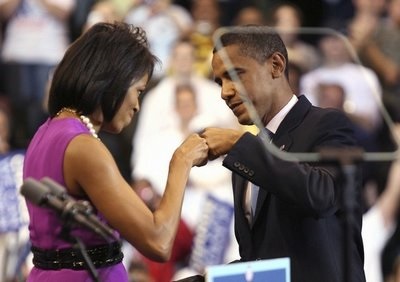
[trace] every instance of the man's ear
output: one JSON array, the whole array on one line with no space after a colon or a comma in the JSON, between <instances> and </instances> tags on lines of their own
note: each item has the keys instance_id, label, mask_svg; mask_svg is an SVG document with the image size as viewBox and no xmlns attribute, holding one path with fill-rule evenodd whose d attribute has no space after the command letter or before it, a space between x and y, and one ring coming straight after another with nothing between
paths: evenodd
<instances>
[{"instance_id":1,"label":"man's ear","mask_svg":"<svg viewBox=\"0 0 400 282\"><path fill-rule=\"evenodd\" d=\"M271 57L272 67L272 77L274 78L278 78L285 74L286 62L287 64L285 57L280 53L279 52L275 52Z\"/></svg>"}]
</instances>

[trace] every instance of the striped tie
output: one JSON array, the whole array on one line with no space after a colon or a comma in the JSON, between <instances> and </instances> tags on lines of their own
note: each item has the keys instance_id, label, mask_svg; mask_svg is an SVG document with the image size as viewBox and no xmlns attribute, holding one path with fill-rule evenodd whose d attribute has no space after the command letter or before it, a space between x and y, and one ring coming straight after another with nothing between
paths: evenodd
<instances>
[{"instance_id":1,"label":"striped tie","mask_svg":"<svg viewBox=\"0 0 400 282\"><path fill-rule=\"evenodd\" d=\"M252 219L254 218L257 205L257 202L259 190L259 186L256 185L252 183L251 186L251 211ZM271 131L266 128L265 129L265 130L260 132L260 134L259 134L262 139L265 138L269 141L271 142L274 135Z\"/></svg>"}]
</instances>

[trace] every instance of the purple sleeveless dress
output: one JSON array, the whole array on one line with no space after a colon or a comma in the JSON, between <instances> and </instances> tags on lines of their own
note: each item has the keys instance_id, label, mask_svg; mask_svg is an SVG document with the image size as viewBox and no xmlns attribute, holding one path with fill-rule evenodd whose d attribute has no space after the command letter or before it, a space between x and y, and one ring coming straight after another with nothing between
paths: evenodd
<instances>
[{"instance_id":1,"label":"purple sleeveless dress","mask_svg":"<svg viewBox=\"0 0 400 282\"><path fill-rule=\"evenodd\" d=\"M45 177L49 177L61 185L65 187L65 183L63 173L63 163L65 151L70 141L76 136L80 134L90 134L87 128L79 119L73 118L66 118L62 119L48 119L39 129L31 141L27 150L24 162L24 166L23 175L24 179L29 177L39 180ZM30 232L30 239L33 246L45 249L49 249L70 248L71 244L62 239L60 235L62 224L60 217L52 209L39 207L27 201L27 205L30 218L29 228ZM43 282L47 281L68 282L93 281L88 270L74 270L70 269L52 270L44 270L34 267L31 271L29 275L28 281ZM116 281L121 282L128 281L128 275L122 263L111 266L97 269L100 282ZM105 244L105 240L90 230L77 226L72 229L71 233L81 239L87 248L97 245Z\"/></svg>"}]
</instances>

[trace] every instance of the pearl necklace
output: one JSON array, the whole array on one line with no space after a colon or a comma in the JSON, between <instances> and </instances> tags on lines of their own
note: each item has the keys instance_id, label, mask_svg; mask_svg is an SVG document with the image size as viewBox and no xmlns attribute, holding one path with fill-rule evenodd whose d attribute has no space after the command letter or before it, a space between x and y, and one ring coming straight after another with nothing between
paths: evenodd
<instances>
[{"instance_id":1,"label":"pearl necklace","mask_svg":"<svg viewBox=\"0 0 400 282\"><path fill-rule=\"evenodd\" d=\"M84 115L78 115L78 114L77 110L66 107L64 107L56 114L57 118L61 113L66 112L73 114L76 116L78 116L82 123L84 124L91 134L91 135L97 139L100 139L95 131L95 130L93 125L88 117Z\"/></svg>"}]
</instances>

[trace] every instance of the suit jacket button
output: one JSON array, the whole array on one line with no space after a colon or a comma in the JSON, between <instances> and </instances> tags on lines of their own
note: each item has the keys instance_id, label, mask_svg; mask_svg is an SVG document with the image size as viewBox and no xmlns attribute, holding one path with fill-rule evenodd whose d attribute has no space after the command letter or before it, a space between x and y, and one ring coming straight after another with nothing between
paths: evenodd
<instances>
[{"instance_id":1,"label":"suit jacket button","mask_svg":"<svg viewBox=\"0 0 400 282\"><path fill-rule=\"evenodd\" d=\"M234 161L234 166L237 167L241 166L240 165L240 163L236 161L235 163Z\"/></svg>"},{"instance_id":2,"label":"suit jacket button","mask_svg":"<svg viewBox=\"0 0 400 282\"><path fill-rule=\"evenodd\" d=\"M248 174L249 176L253 176L254 175L254 171L252 170L250 170Z\"/></svg>"},{"instance_id":3,"label":"suit jacket button","mask_svg":"<svg viewBox=\"0 0 400 282\"><path fill-rule=\"evenodd\" d=\"M249 172L249 168L245 167L244 170L245 173L248 173Z\"/></svg>"}]
</instances>

